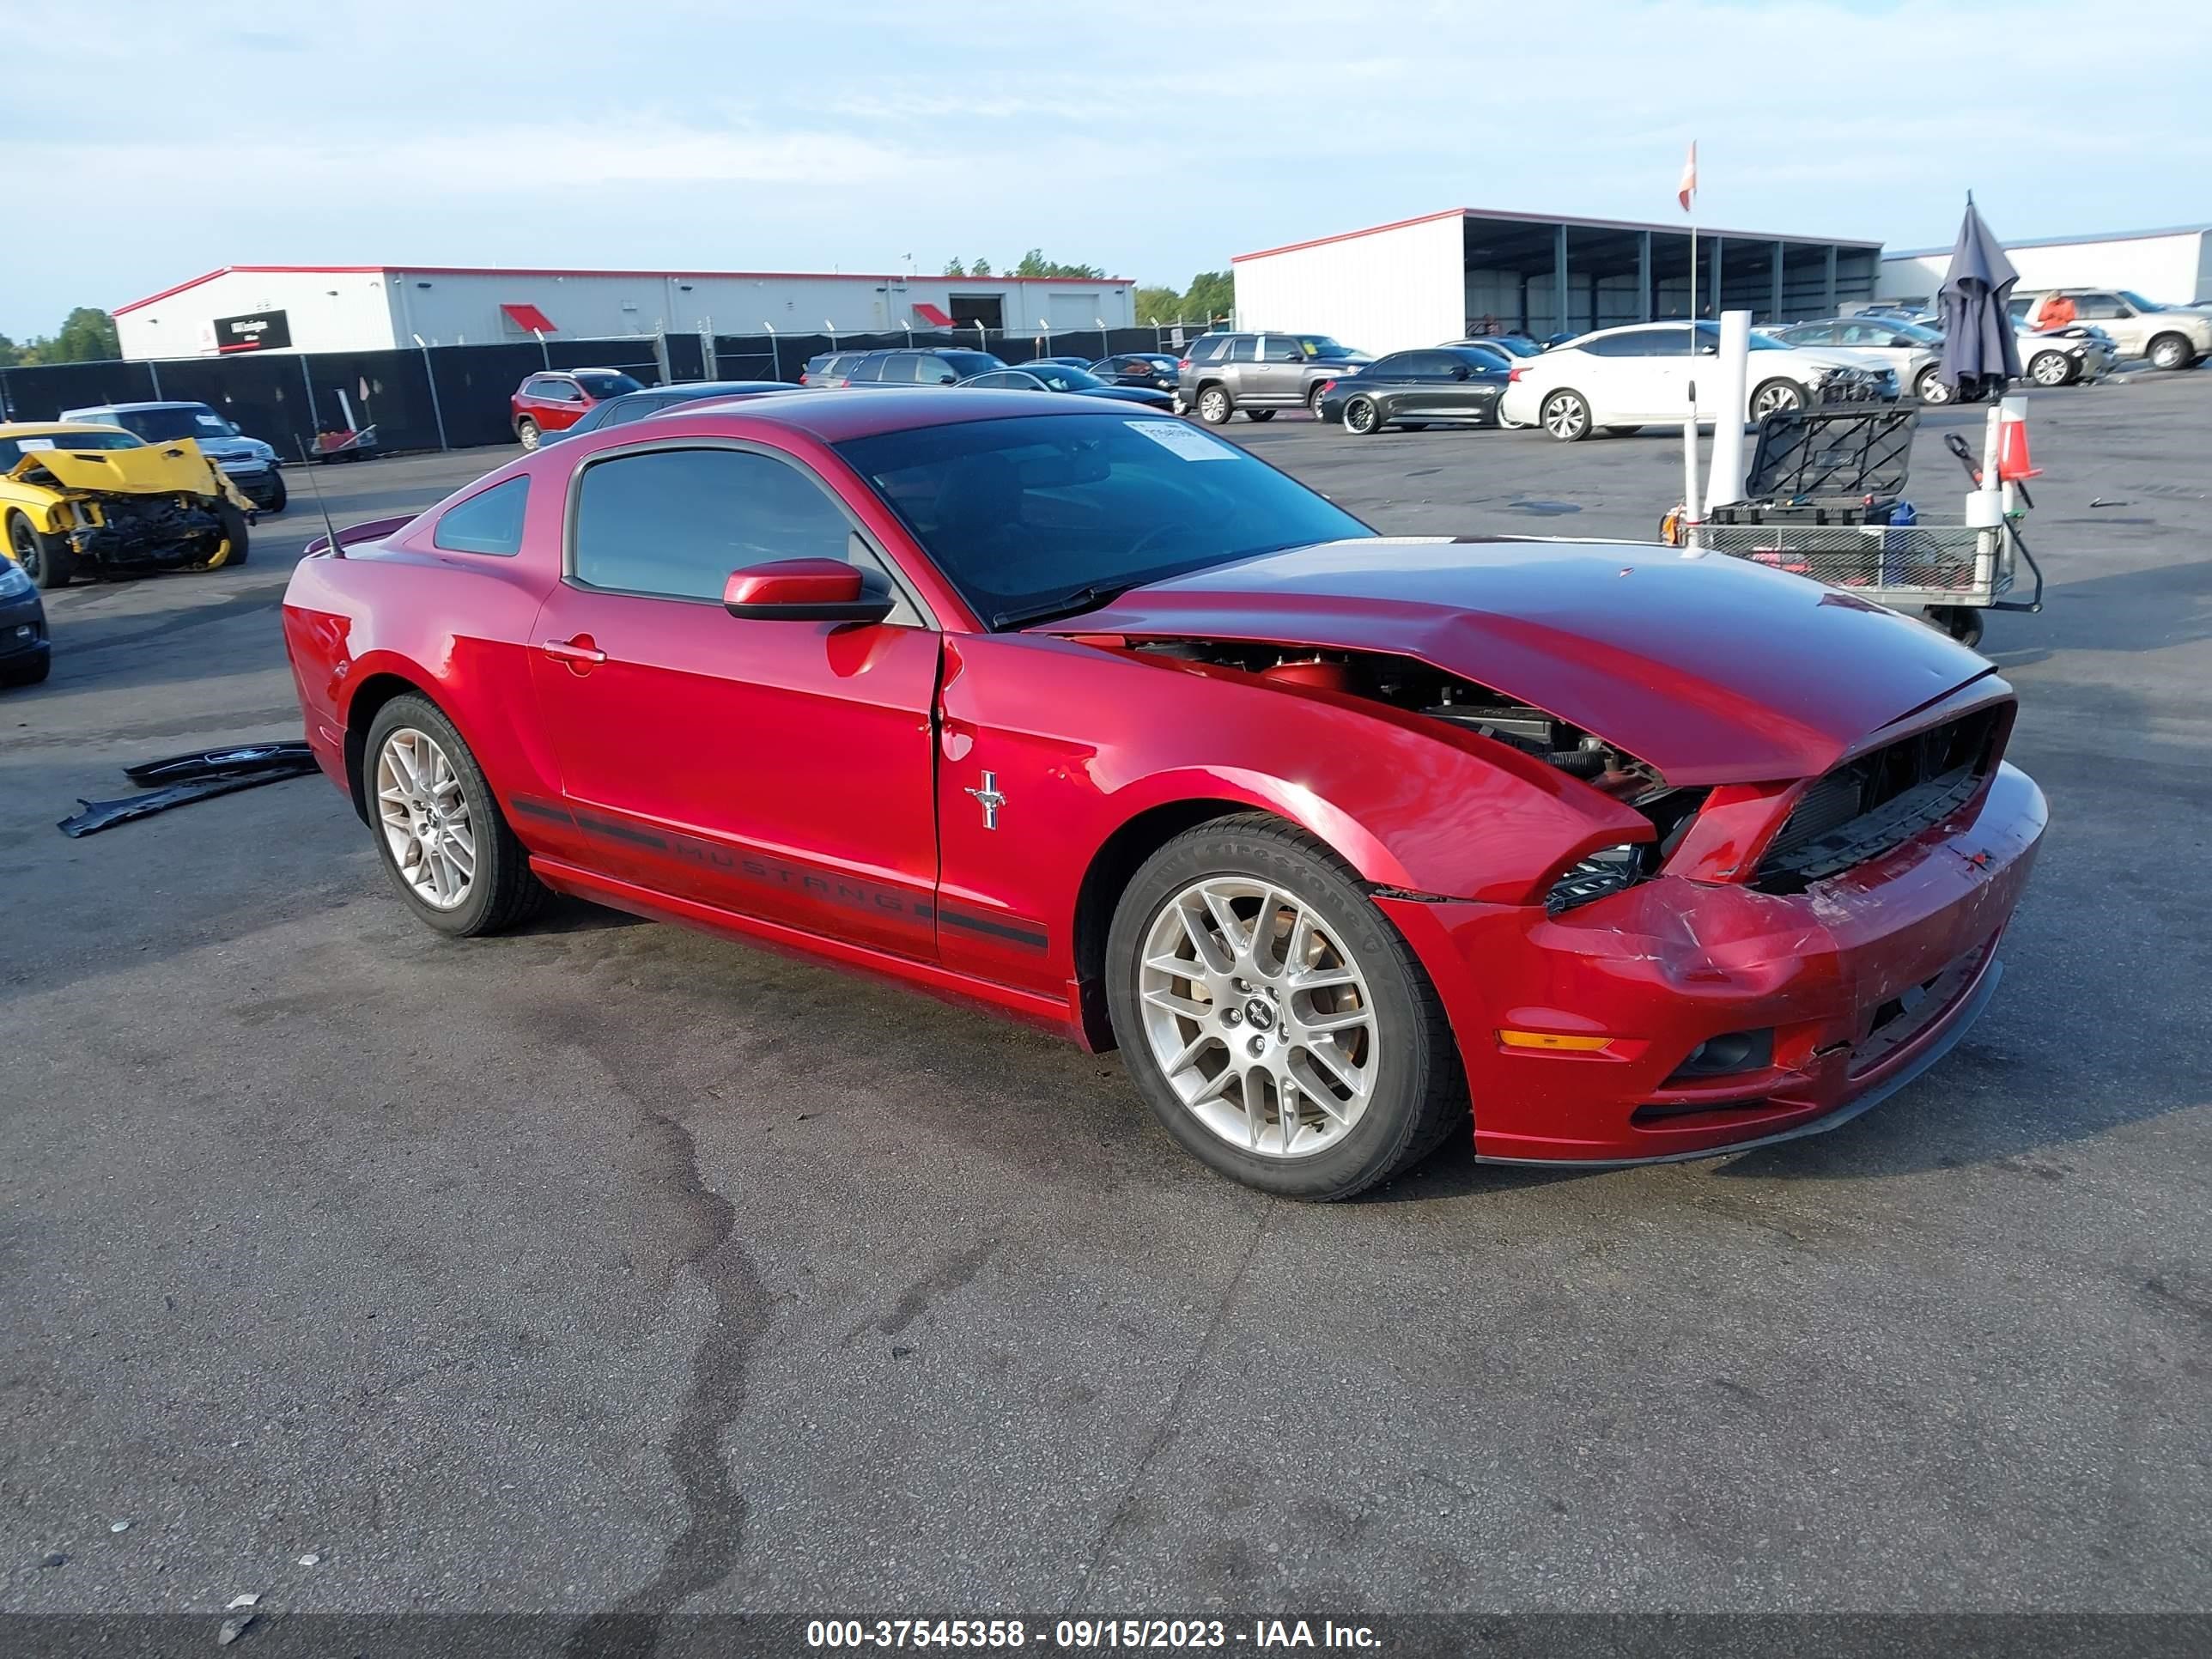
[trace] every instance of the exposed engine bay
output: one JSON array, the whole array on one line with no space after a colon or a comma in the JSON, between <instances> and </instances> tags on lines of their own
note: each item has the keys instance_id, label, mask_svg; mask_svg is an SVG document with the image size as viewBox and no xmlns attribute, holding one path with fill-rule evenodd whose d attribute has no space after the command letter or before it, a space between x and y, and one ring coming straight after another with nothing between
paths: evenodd
<instances>
[{"instance_id":1,"label":"exposed engine bay","mask_svg":"<svg viewBox=\"0 0 2212 1659\"><path fill-rule=\"evenodd\" d=\"M75 522L67 535L72 552L79 556L116 566L184 566L206 562L220 552L228 535L215 500L189 496L153 497L138 495L75 496L67 500Z\"/></svg>"},{"instance_id":2,"label":"exposed engine bay","mask_svg":"<svg viewBox=\"0 0 2212 1659\"><path fill-rule=\"evenodd\" d=\"M1654 767L1559 717L1412 658L1244 641L1162 640L1131 643L1140 653L1247 672L1267 683L1362 697L1442 721L1515 748L1633 808L1652 822L1655 842L1608 849L1569 871L1554 896L1554 910L1588 902L1654 873L1687 830L1710 790L1672 787Z\"/></svg>"}]
</instances>

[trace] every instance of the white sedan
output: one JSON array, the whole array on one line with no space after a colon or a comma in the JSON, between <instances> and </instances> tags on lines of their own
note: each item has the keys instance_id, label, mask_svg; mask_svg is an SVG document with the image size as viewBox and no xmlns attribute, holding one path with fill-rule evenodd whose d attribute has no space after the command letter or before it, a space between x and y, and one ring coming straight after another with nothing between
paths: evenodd
<instances>
[{"instance_id":1,"label":"white sedan","mask_svg":"<svg viewBox=\"0 0 2212 1659\"><path fill-rule=\"evenodd\" d=\"M1599 428L1619 434L1650 423L1680 422L1691 409L1690 389L1696 386L1696 419L1708 425L1717 421L1718 325L1701 321L1693 353L1688 323L1638 325L1589 333L1519 364L1500 404L1501 418L1510 425L1541 424L1557 441L1577 441ZM1888 401L1899 396L1896 373L1842 352L1794 348L1753 332L1745 409L1730 418L1759 420L1767 415L1820 401Z\"/></svg>"}]
</instances>

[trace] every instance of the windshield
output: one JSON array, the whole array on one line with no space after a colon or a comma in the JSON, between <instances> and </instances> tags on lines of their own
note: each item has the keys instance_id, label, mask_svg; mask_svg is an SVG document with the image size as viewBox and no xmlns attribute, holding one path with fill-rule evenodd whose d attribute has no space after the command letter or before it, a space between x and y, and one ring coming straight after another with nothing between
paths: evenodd
<instances>
[{"instance_id":1,"label":"windshield","mask_svg":"<svg viewBox=\"0 0 2212 1659\"><path fill-rule=\"evenodd\" d=\"M143 447L137 437L120 429L105 429L97 431L26 434L0 439L0 475L11 471L27 454L58 450L79 451L127 449Z\"/></svg>"},{"instance_id":2,"label":"windshield","mask_svg":"<svg viewBox=\"0 0 2212 1659\"><path fill-rule=\"evenodd\" d=\"M2149 312L2165 311L2171 308L2165 304L2150 301L2130 290L2118 290L2121 298L2137 311Z\"/></svg>"},{"instance_id":3,"label":"windshield","mask_svg":"<svg viewBox=\"0 0 2212 1659\"><path fill-rule=\"evenodd\" d=\"M1311 334L1293 336L1308 358L1322 361L1346 361L1361 355L1341 344L1330 337Z\"/></svg>"},{"instance_id":4,"label":"windshield","mask_svg":"<svg viewBox=\"0 0 2212 1659\"><path fill-rule=\"evenodd\" d=\"M98 417L102 422L118 425L150 443L171 442L180 439L214 439L234 435L229 422L203 404L113 412Z\"/></svg>"},{"instance_id":5,"label":"windshield","mask_svg":"<svg viewBox=\"0 0 2212 1659\"><path fill-rule=\"evenodd\" d=\"M1897 333L1921 344L1941 345L1944 337L1938 330L1921 324L1900 319L1884 319L1884 325Z\"/></svg>"},{"instance_id":6,"label":"windshield","mask_svg":"<svg viewBox=\"0 0 2212 1659\"><path fill-rule=\"evenodd\" d=\"M1527 337L1499 335L1480 337L1476 343L1483 345L1491 346L1515 356L1531 357L1540 355L1541 349L1538 343Z\"/></svg>"},{"instance_id":7,"label":"windshield","mask_svg":"<svg viewBox=\"0 0 2212 1659\"><path fill-rule=\"evenodd\" d=\"M963 379L1003 369L1007 366L995 355L977 350L941 349L934 353L938 357L952 367L957 375Z\"/></svg>"},{"instance_id":8,"label":"windshield","mask_svg":"<svg viewBox=\"0 0 2212 1659\"><path fill-rule=\"evenodd\" d=\"M590 398L602 399L645 389L642 383L625 373L603 370L586 370L574 373L574 378Z\"/></svg>"},{"instance_id":9,"label":"windshield","mask_svg":"<svg viewBox=\"0 0 2212 1659\"><path fill-rule=\"evenodd\" d=\"M1794 349L1788 343L1755 329L1749 331L1749 349L1754 350L1790 350ZM1720 331L1718 325L1711 322L1700 322L1696 325L1698 332L1698 348L1700 351L1718 351Z\"/></svg>"},{"instance_id":10,"label":"windshield","mask_svg":"<svg viewBox=\"0 0 2212 1659\"><path fill-rule=\"evenodd\" d=\"M1083 390L1102 386L1106 383L1084 369L1062 365L1032 364L1028 367L1030 373L1052 390L1062 392Z\"/></svg>"},{"instance_id":11,"label":"windshield","mask_svg":"<svg viewBox=\"0 0 2212 1659\"><path fill-rule=\"evenodd\" d=\"M996 628L1036 615L1086 610L1130 586L1287 547L1375 533L1340 508L1239 448L1171 416L1032 416L909 429L848 441L836 447L898 516L971 609Z\"/></svg>"}]
</instances>

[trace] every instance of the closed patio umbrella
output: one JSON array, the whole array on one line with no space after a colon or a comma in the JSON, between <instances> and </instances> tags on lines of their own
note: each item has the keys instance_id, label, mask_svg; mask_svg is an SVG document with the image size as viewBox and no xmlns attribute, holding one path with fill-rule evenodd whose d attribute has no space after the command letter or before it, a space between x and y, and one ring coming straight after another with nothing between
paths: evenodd
<instances>
[{"instance_id":1,"label":"closed patio umbrella","mask_svg":"<svg viewBox=\"0 0 2212 1659\"><path fill-rule=\"evenodd\" d=\"M1964 221L1939 295L1939 322L1944 338L1938 374L1962 400L1972 398L1990 382L1996 390L2022 374L2016 337L2006 307L2018 277L2017 272L1978 212L1969 193Z\"/></svg>"}]
</instances>

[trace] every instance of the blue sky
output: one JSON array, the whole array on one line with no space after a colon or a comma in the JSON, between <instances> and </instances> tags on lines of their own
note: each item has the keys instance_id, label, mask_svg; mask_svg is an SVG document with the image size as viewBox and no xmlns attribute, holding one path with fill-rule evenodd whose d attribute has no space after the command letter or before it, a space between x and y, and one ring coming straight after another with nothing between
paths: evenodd
<instances>
[{"instance_id":1,"label":"blue sky","mask_svg":"<svg viewBox=\"0 0 2212 1659\"><path fill-rule=\"evenodd\" d=\"M459 264L876 270L985 256L1003 265L1028 247L1176 287L1239 252L1459 205L1678 220L1672 194L1686 141L1699 139L1706 224L1882 240L1896 247L1949 242L1968 186L2000 235L2022 238L2212 221L2212 21L2183 3L1735 3L1565 0L1540 4L1243 3L849 3L574 5L557 1L204 9L118 0L69 29L68 74L9 77L10 194L46 232L14 239L0 263L0 333L48 331L75 303L112 307L222 264ZM34 39L52 27L52 8L0 0L0 38Z\"/></svg>"}]
</instances>

